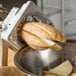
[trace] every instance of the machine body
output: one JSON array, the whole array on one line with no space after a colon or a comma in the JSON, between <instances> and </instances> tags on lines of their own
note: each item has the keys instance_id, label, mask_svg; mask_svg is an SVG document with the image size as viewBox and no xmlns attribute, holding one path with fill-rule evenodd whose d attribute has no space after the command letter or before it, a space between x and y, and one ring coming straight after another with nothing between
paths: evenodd
<instances>
[{"instance_id":1,"label":"machine body","mask_svg":"<svg viewBox=\"0 0 76 76\"><path fill-rule=\"evenodd\" d=\"M19 37L20 39L19 32L20 28L21 30L22 24L21 23L28 21L34 21L41 22L49 24L53 24L52 23L43 13L39 8L39 7L35 5L32 1L28 1L27 3L23 4L23 5L20 9L16 7L13 7L9 14L8 15L5 19L1 24L2 27L1 32L2 30L1 37L2 39L6 41L10 44L13 46L11 47L17 48L15 49L20 50L24 45L20 42Z\"/></svg>"},{"instance_id":2,"label":"machine body","mask_svg":"<svg viewBox=\"0 0 76 76\"><path fill-rule=\"evenodd\" d=\"M28 3L23 4L23 6L21 8L13 7L6 18L0 23L1 27L0 25L1 37L3 41L3 46L5 46L1 48L3 48L2 52L3 50L5 53L3 55L5 54L8 49L9 48L5 45L8 45L5 43L9 43L10 45L8 46L11 46L14 50L14 48L19 51L20 50L21 51L23 51L19 49L22 49L23 47L27 48L26 47L22 40L20 35L20 31L22 27L22 24L26 22L26 21L30 21L39 22L45 23L50 25L51 24L53 26L52 20L51 22L43 13L40 8L31 1L26 2ZM38 54L40 55L38 59L42 59L41 60L43 67L42 66L40 67L35 67L36 68L34 69L34 67L33 67L28 68L30 69L37 74L39 74L40 76L41 71L42 68L47 67L49 67L51 63L53 63L57 62L60 58L58 54L53 51L52 49L48 49L44 51L42 51L36 50L37 53L38 51L37 56ZM35 52L32 53L31 51L32 55L31 56L33 60L34 60L32 56L34 56ZM3 58L4 63L5 65L6 57ZM41 69L39 71L37 71L35 70L37 68ZM28 55L29 56L27 61L30 61L30 56ZM34 64L35 61L32 61L31 65ZM53 58L49 60L49 57ZM27 76L31 76L33 75L29 75ZM29 50L28 52L30 53ZM47 61L44 60L46 59ZM37 64L40 65L42 64ZM27 70L26 67L25 69Z\"/></svg>"}]
</instances>

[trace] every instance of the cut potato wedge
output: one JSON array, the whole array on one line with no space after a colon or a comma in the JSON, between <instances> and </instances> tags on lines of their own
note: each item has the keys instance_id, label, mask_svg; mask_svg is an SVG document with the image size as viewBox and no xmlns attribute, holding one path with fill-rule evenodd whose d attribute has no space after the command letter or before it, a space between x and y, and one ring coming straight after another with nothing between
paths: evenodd
<instances>
[{"instance_id":1,"label":"cut potato wedge","mask_svg":"<svg viewBox=\"0 0 76 76\"><path fill-rule=\"evenodd\" d=\"M51 40L48 40L43 38L42 40L50 46L49 48L50 48L56 51L59 51L63 48L61 46Z\"/></svg>"},{"instance_id":2,"label":"cut potato wedge","mask_svg":"<svg viewBox=\"0 0 76 76\"><path fill-rule=\"evenodd\" d=\"M76 76L76 73L72 73L71 76Z\"/></svg>"},{"instance_id":3,"label":"cut potato wedge","mask_svg":"<svg viewBox=\"0 0 76 76\"><path fill-rule=\"evenodd\" d=\"M51 74L43 75L44 76L58 76L58 75L50 73Z\"/></svg>"},{"instance_id":4,"label":"cut potato wedge","mask_svg":"<svg viewBox=\"0 0 76 76\"><path fill-rule=\"evenodd\" d=\"M23 29L33 33L41 37L46 37L47 39L56 40L60 42L61 42L65 43L66 41L66 39L57 29L50 25L42 23L36 22L29 22L25 23L25 25L23 27Z\"/></svg>"},{"instance_id":5,"label":"cut potato wedge","mask_svg":"<svg viewBox=\"0 0 76 76\"><path fill-rule=\"evenodd\" d=\"M42 50L45 49L50 48L54 50L57 50L58 51L62 49L63 48L54 41L58 41L64 43L66 42L66 39L65 38L58 30L51 26L43 23L35 22L26 22L23 26L21 33L21 35L23 39L28 45L29 46L34 49L38 49Z\"/></svg>"},{"instance_id":6,"label":"cut potato wedge","mask_svg":"<svg viewBox=\"0 0 76 76\"><path fill-rule=\"evenodd\" d=\"M69 62L68 60L64 62L58 66L54 68L49 71L50 73L54 73L59 75L62 76L69 76L73 70L73 67L70 61Z\"/></svg>"},{"instance_id":7,"label":"cut potato wedge","mask_svg":"<svg viewBox=\"0 0 76 76\"><path fill-rule=\"evenodd\" d=\"M60 76L54 73L51 73L47 71L43 71L42 74L42 76Z\"/></svg>"},{"instance_id":8,"label":"cut potato wedge","mask_svg":"<svg viewBox=\"0 0 76 76\"><path fill-rule=\"evenodd\" d=\"M44 38L41 38L29 32L24 30L22 36L25 41L31 48L37 49L41 50L39 49L43 49L47 48L45 49L50 48L54 50L59 51L63 48L51 40L48 40Z\"/></svg>"}]
</instances>

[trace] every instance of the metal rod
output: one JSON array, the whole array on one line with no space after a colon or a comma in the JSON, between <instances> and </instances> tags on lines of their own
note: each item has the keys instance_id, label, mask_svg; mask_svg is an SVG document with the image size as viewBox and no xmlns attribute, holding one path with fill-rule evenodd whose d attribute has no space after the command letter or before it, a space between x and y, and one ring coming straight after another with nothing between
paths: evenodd
<instances>
[{"instance_id":1,"label":"metal rod","mask_svg":"<svg viewBox=\"0 0 76 76\"><path fill-rule=\"evenodd\" d=\"M2 39L0 39L0 66L2 66Z\"/></svg>"},{"instance_id":2,"label":"metal rod","mask_svg":"<svg viewBox=\"0 0 76 76\"><path fill-rule=\"evenodd\" d=\"M7 66L8 64L8 45L6 41L4 40L2 40L2 66Z\"/></svg>"},{"instance_id":3,"label":"metal rod","mask_svg":"<svg viewBox=\"0 0 76 76\"><path fill-rule=\"evenodd\" d=\"M62 7L61 14L61 31L63 34L64 36L65 34L64 29L65 23L64 19L65 13L64 2L64 0L61 0L61 9Z\"/></svg>"},{"instance_id":4,"label":"metal rod","mask_svg":"<svg viewBox=\"0 0 76 76\"><path fill-rule=\"evenodd\" d=\"M44 11L44 5L43 0L41 0L41 10Z\"/></svg>"}]
</instances>

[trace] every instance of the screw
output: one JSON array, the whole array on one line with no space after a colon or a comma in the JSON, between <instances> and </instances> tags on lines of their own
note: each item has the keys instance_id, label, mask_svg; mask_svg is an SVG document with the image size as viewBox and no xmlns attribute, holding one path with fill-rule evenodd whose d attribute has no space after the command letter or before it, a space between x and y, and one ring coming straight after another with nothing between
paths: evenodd
<instances>
[{"instance_id":1,"label":"screw","mask_svg":"<svg viewBox=\"0 0 76 76\"><path fill-rule=\"evenodd\" d=\"M15 37L14 36L10 36L10 39L11 41L15 41Z\"/></svg>"}]
</instances>

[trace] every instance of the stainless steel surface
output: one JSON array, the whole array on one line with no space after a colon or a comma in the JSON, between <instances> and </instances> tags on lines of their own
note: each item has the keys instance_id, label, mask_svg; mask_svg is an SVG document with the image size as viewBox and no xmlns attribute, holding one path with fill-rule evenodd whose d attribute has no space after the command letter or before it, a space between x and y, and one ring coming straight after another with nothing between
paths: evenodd
<instances>
[{"instance_id":1,"label":"stainless steel surface","mask_svg":"<svg viewBox=\"0 0 76 76\"><path fill-rule=\"evenodd\" d=\"M56 52L50 49L49 49L42 51L30 49L28 47L24 48L16 53L15 58L15 64L19 69L25 73L26 73L32 76L41 76L41 73L43 69L48 70L51 68L55 67L56 66L66 60L70 60L74 67L76 68L76 40L67 40L67 42L64 46L63 44L63 50L60 52Z\"/></svg>"},{"instance_id":2,"label":"stainless steel surface","mask_svg":"<svg viewBox=\"0 0 76 76\"><path fill-rule=\"evenodd\" d=\"M63 61L67 60L67 59L71 61L75 68L76 68L76 40L67 40L67 42L63 47L62 54L61 52L62 60Z\"/></svg>"},{"instance_id":3,"label":"stainless steel surface","mask_svg":"<svg viewBox=\"0 0 76 76\"><path fill-rule=\"evenodd\" d=\"M60 62L61 58L59 55L59 52L56 52L50 49L44 50L45 51L35 50L28 47L27 47L25 48L24 48L16 53L15 57L15 61L14 59L16 65L19 69L25 73L30 75L33 76L41 76L43 68L44 69L50 70L49 69L54 67L58 65L61 61Z\"/></svg>"}]
</instances>

